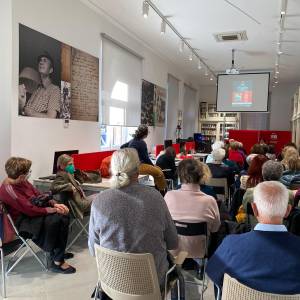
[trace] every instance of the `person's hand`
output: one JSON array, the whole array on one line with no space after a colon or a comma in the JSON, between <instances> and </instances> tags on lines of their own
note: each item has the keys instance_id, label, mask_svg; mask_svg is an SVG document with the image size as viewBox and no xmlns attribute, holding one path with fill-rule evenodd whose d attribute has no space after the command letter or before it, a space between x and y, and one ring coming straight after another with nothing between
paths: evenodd
<instances>
[{"instance_id":1,"label":"person's hand","mask_svg":"<svg viewBox=\"0 0 300 300\"><path fill-rule=\"evenodd\" d=\"M46 210L48 214L52 214L57 213L57 209L53 207L46 207Z\"/></svg>"},{"instance_id":2,"label":"person's hand","mask_svg":"<svg viewBox=\"0 0 300 300\"><path fill-rule=\"evenodd\" d=\"M73 194L74 194L78 191L77 190L72 184L71 186Z\"/></svg>"},{"instance_id":3,"label":"person's hand","mask_svg":"<svg viewBox=\"0 0 300 300\"><path fill-rule=\"evenodd\" d=\"M24 84L20 84L22 85L19 85L19 97L18 95L19 101L19 110L20 112L23 111L24 107L26 103L26 88Z\"/></svg>"},{"instance_id":4,"label":"person's hand","mask_svg":"<svg viewBox=\"0 0 300 300\"><path fill-rule=\"evenodd\" d=\"M55 204L54 207L55 208L57 213L59 214L66 215L70 212L69 211L68 207L63 204Z\"/></svg>"}]
</instances>

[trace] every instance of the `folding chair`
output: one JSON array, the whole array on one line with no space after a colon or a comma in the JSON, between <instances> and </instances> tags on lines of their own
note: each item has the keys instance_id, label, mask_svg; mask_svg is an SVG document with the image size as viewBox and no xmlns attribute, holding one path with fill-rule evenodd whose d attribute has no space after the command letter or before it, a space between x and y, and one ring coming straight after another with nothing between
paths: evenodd
<instances>
[{"instance_id":1,"label":"folding chair","mask_svg":"<svg viewBox=\"0 0 300 300\"><path fill-rule=\"evenodd\" d=\"M190 223L179 221L174 220L175 225L177 230L178 236L191 236L198 237L204 241L203 249L199 249L199 257L193 257L197 264L199 268L198 274L203 275L201 284L193 281L185 280L186 283L198 285L202 286L201 291L201 299L203 300L203 295L207 287L206 276L205 271L208 255L208 236L207 223L205 222L194 223ZM204 254L200 256L200 250L203 250ZM181 249L184 251L188 252L189 249Z\"/></svg>"},{"instance_id":2,"label":"folding chair","mask_svg":"<svg viewBox=\"0 0 300 300\"><path fill-rule=\"evenodd\" d=\"M158 300L167 299L167 285L169 276L176 268L176 262L168 271L165 278L165 289L163 297L160 290L160 288L157 273L154 261L153 255L149 253L137 254L120 252L107 249L95 244L95 249L98 274L98 282L95 294L95 299L97 299L98 291L102 290L111 298L115 300ZM179 296L181 300L185 300L184 293ZM184 282L180 285L184 287ZM182 276L179 280L183 280Z\"/></svg>"},{"instance_id":3,"label":"folding chair","mask_svg":"<svg viewBox=\"0 0 300 300\"><path fill-rule=\"evenodd\" d=\"M169 191L174 189L174 183L172 179L168 179L166 176L167 173L173 170L170 169L164 169L162 170L165 176L165 178L167 185L167 190Z\"/></svg>"},{"instance_id":4,"label":"folding chair","mask_svg":"<svg viewBox=\"0 0 300 300\"><path fill-rule=\"evenodd\" d=\"M228 206L230 206L230 192L227 181L227 178L210 178L207 184L206 185L211 187L216 188L216 193L218 196L220 195L224 197L224 201L227 202L228 200ZM219 191L222 190L222 192Z\"/></svg>"},{"instance_id":5,"label":"folding chair","mask_svg":"<svg viewBox=\"0 0 300 300\"><path fill-rule=\"evenodd\" d=\"M13 255L9 260L6 267L6 271L5 273L7 277L11 271L12 271L29 251L38 262L45 271L49 270L48 269L47 266L37 254L30 245L29 242L32 240L29 238L23 238L19 233L10 215L7 211L3 212L6 214L10 223L13 228L17 238L21 240L21 244L17 250L15 251ZM21 251L21 250L25 248L27 249L17 258L15 262L13 262L13 260ZM11 262L13 264L10 266Z\"/></svg>"},{"instance_id":6,"label":"folding chair","mask_svg":"<svg viewBox=\"0 0 300 300\"><path fill-rule=\"evenodd\" d=\"M82 234L86 234L88 237L88 228L89 222L88 220L86 224L83 223L83 219L81 220L76 212L76 210L75 206L70 199L69 201L68 199L68 205L70 209L71 214L73 219L70 224L69 227L72 229L74 225L78 225L77 226L79 229L78 233L76 235L73 239L68 245L66 249L67 250L69 250L79 238ZM87 213L83 215L83 217L89 215L89 213Z\"/></svg>"},{"instance_id":7,"label":"folding chair","mask_svg":"<svg viewBox=\"0 0 300 300\"><path fill-rule=\"evenodd\" d=\"M83 233L84 234L88 236L88 230L87 228L89 224L89 220L86 224L83 223L83 219L85 216L89 216L89 211L88 213L84 213L80 212L72 201L70 197L71 197L69 192L61 192L54 195L55 200L68 206L70 210L70 214L72 218L72 219L69 226L70 230L72 230L75 224L77 226L79 230L75 237L70 241L66 248L66 251L68 251L80 237Z\"/></svg>"}]
</instances>

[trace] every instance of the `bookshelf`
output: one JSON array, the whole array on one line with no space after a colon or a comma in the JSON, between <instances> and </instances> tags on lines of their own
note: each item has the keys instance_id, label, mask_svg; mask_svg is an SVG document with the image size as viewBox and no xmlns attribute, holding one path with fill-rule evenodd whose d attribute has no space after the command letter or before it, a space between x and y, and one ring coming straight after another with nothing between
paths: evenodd
<instances>
[{"instance_id":1,"label":"bookshelf","mask_svg":"<svg viewBox=\"0 0 300 300\"><path fill-rule=\"evenodd\" d=\"M228 129L239 129L239 114L230 112L225 113L216 111L216 105L205 102L200 102L199 107L199 130L203 135L204 141L212 144L213 142L221 140L228 137Z\"/></svg>"},{"instance_id":2,"label":"bookshelf","mask_svg":"<svg viewBox=\"0 0 300 300\"><path fill-rule=\"evenodd\" d=\"M300 87L299 87L293 97L292 102L292 116L291 120L292 136L292 141L297 145L299 145L300 141Z\"/></svg>"}]
</instances>

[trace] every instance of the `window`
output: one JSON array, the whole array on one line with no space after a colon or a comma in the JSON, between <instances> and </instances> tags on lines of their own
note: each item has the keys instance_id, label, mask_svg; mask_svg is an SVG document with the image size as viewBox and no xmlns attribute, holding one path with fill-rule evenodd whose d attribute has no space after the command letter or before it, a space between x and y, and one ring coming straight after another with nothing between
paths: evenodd
<instances>
[{"instance_id":1,"label":"window","mask_svg":"<svg viewBox=\"0 0 300 300\"><path fill-rule=\"evenodd\" d=\"M101 125L112 126L122 125L128 127L134 127L139 125L141 117L141 91L142 69L142 58L137 54L115 41L111 38L104 34L102 37L102 78L101 85L100 114L100 121Z\"/></svg>"},{"instance_id":2,"label":"window","mask_svg":"<svg viewBox=\"0 0 300 300\"><path fill-rule=\"evenodd\" d=\"M113 126L101 126L101 148L104 149L114 149L118 148L123 144L127 142L131 139L132 139L132 134L134 134L137 128L138 127L133 127Z\"/></svg>"},{"instance_id":3,"label":"window","mask_svg":"<svg viewBox=\"0 0 300 300\"><path fill-rule=\"evenodd\" d=\"M124 125L125 123L125 109L123 108L116 107L110 106L109 109L109 124L112 125Z\"/></svg>"}]
</instances>

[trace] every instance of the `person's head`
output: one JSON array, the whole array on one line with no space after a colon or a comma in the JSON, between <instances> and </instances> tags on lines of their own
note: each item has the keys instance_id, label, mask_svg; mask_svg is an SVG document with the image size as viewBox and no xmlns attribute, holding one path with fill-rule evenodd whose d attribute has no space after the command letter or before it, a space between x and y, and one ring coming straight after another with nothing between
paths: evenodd
<instances>
[{"instance_id":1,"label":"person's head","mask_svg":"<svg viewBox=\"0 0 300 300\"><path fill-rule=\"evenodd\" d=\"M298 156L296 155L292 155L288 157L287 156L285 161L286 165L286 168L287 170L295 172L300 171L300 160Z\"/></svg>"},{"instance_id":2,"label":"person's head","mask_svg":"<svg viewBox=\"0 0 300 300\"><path fill-rule=\"evenodd\" d=\"M27 180L29 177L31 172L30 167L31 169L32 162L29 160L24 158L18 157L11 157L6 161L5 166L5 170L8 177L10 179L16 182L21 182Z\"/></svg>"},{"instance_id":3,"label":"person's head","mask_svg":"<svg viewBox=\"0 0 300 300\"><path fill-rule=\"evenodd\" d=\"M114 188L121 188L127 186L132 182L137 182L138 178L138 170L140 162L137 151L133 148L124 148L113 153L111 161L111 175L112 173L111 182L111 186Z\"/></svg>"},{"instance_id":4,"label":"person's head","mask_svg":"<svg viewBox=\"0 0 300 300\"><path fill-rule=\"evenodd\" d=\"M213 149L212 154L213 162L216 163L220 163L222 162L224 158L226 153L225 149L221 148L219 148L214 150Z\"/></svg>"},{"instance_id":5,"label":"person's head","mask_svg":"<svg viewBox=\"0 0 300 300\"><path fill-rule=\"evenodd\" d=\"M239 146L239 142L235 141L234 141L230 143L230 148L233 150L238 150L240 145Z\"/></svg>"},{"instance_id":6,"label":"person's head","mask_svg":"<svg viewBox=\"0 0 300 300\"><path fill-rule=\"evenodd\" d=\"M148 131L148 126L146 125L140 124L142 125L139 125L133 136L134 138L139 139L145 139L147 137L149 132Z\"/></svg>"},{"instance_id":7,"label":"person's head","mask_svg":"<svg viewBox=\"0 0 300 300\"><path fill-rule=\"evenodd\" d=\"M37 60L38 60L38 69L39 73L43 76L51 76L54 70L54 66L52 57L47 53L44 53L40 55Z\"/></svg>"},{"instance_id":8,"label":"person's head","mask_svg":"<svg viewBox=\"0 0 300 300\"><path fill-rule=\"evenodd\" d=\"M171 146L170 146L166 148L165 151L166 156L174 158L176 157L176 153L174 148Z\"/></svg>"},{"instance_id":9,"label":"person's head","mask_svg":"<svg viewBox=\"0 0 300 300\"><path fill-rule=\"evenodd\" d=\"M260 223L269 224L281 224L284 217L287 217L292 206L288 205L289 196L287 188L281 183L276 181L267 181L259 184L254 188L254 192L253 196L254 200L252 206L254 214Z\"/></svg>"},{"instance_id":10,"label":"person's head","mask_svg":"<svg viewBox=\"0 0 300 300\"><path fill-rule=\"evenodd\" d=\"M267 153L271 154L275 154L275 148L274 144L269 144L268 147Z\"/></svg>"},{"instance_id":11,"label":"person's head","mask_svg":"<svg viewBox=\"0 0 300 300\"><path fill-rule=\"evenodd\" d=\"M278 181L281 177L283 172L283 168L282 163L271 160L269 160L263 164L262 168L262 172L263 180L266 181Z\"/></svg>"},{"instance_id":12,"label":"person's head","mask_svg":"<svg viewBox=\"0 0 300 300\"><path fill-rule=\"evenodd\" d=\"M299 158L299 155L298 150L293 147L289 146L283 149L282 154L283 158L282 163L285 167L286 168L288 169L288 163L291 158Z\"/></svg>"},{"instance_id":13,"label":"person's head","mask_svg":"<svg viewBox=\"0 0 300 300\"><path fill-rule=\"evenodd\" d=\"M217 141L213 143L211 147L213 152L215 150L216 150L220 148L224 148L224 142L220 141Z\"/></svg>"},{"instance_id":14,"label":"person's head","mask_svg":"<svg viewBox=\"0 0 300 300\"><path fill-rule=\"evenodd\" d=\"M264 145L258 144L254 144L251 149L250 152L252 154L260 154L264 155L265 153L263 146Z\"/></svg>"},{"instance_id":15,"label":"person's head","mask_svg":"<svg viewBox=\"0 0 300 300\"><path fill-rule=\"evenodd\" d=\"M212 176L210 169L207 164L200 162L201 168L202 166L203 175L201 181L200 179L200 184L203 184L204 185L208 183Z\"/></svg>"},{"instance_id":16,"label":"person's head","mask_svg":"<svg viewBox=\"0 0 300 300\"><path fill-rule=\"evenodd\" d=\"M179 163L178 168L178 173L180 180L181 184L198 184L202 183L203 178L204 174L204 164L199 161L200 160L190 159L184 159Z\"/></svg>"},{"instance_id":17,"label":"person's head","mask_svg":"<svg viewBox=\"0 0 300 300\"><path fill-rule=\"evenodd\" d=\"M74 174L75 170L73 158L70 156L66 154L63 154L59 156L57 162L57 169L60 170L66 171L67 173Z\"/></svg>"},{"instance_id":18,"label":"person's head","mask_svg":"<svg viewBox=\"0 0 300 300\"><path fill-rule=\"evenodd\" d=\"M256 186L259 182L263 181L262 172L262 168L264 164L265 163L269 160L268 159L266 156L262 155L258 154L260 155L257 155L252 159L249 167L248 172L249 177L247 181L247 188Z\"/></svg>"}]
</instances>

